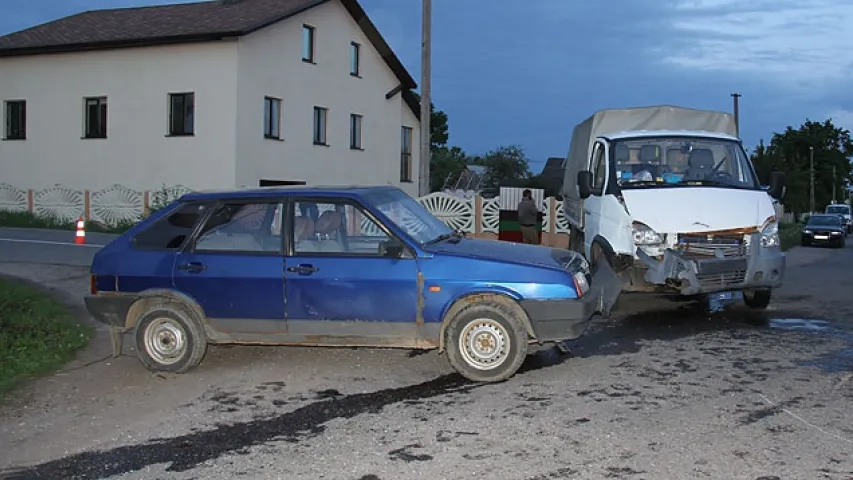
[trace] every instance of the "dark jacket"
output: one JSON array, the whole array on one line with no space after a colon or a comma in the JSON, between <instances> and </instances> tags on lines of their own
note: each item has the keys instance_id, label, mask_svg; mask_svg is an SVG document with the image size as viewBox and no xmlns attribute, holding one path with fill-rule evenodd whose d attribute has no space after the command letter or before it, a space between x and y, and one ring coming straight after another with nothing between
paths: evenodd
<instances>
[{"instance_id":1,"label":"dark jacket","mask_svg":"<svg viewBox=\"0 0 853 480\"><path fill-rule=\"evenodd\" d=\"M521 225L536 225L538 218L538 210L533 199L523 200L518 204L518 223Z\"/></svg>"}]
</instances>

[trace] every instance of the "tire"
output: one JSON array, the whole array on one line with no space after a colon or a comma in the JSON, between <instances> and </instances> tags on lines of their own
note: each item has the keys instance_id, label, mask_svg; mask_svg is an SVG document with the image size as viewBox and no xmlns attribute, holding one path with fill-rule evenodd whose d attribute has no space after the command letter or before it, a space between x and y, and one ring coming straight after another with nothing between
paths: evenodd
<instances>
[{"instance_id":1,"label":"tire","mask_svg":"<svg viewBox=\"0 0 853 480\"><path fill-rule=\"evenodd\" d=\"M771 289L758 289L760 290L744 291L743 294L743 299L746 306L753 309L760 310L766 309L769 305L771 298Z\"/></svg>"},{"instance_id":2,"label":"tire","mask_svg":"<svg viewBox=\"0 0 853 480\"><path fill-rule=\"evenodd\" d=\"M517 372L527 355L528 335L522 319L506 306L494 301L485 301L471 304L463 308L450 319L445 332L445 342L449 362L456 371L469 380L477 382L490 383L501 382L511 377ZM476 340L490 343L487 347L481 343L479 349ZM490 348L497 351L490 352Z\"/></svg>"},{"instance_id":3,"label":"tire","mask_svg":"<svg viewBox=\"0 0 853 480\"><path fill-rule=\"evenodd\" d=\"M207 340L201 323L189 309L173 301L159 301L141 315L137 322L135 332L135 344L139 360L148 370L176 373L183 373L195 367L202 361L207 349Z\"/></svg>"}]
</instances>

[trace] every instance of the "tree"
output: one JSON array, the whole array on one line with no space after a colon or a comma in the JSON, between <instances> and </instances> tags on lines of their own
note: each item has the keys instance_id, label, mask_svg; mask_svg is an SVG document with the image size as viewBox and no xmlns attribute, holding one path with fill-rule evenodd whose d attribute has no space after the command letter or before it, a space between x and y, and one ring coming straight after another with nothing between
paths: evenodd
<instances>
[{"instance_id":1,"label":"tree","mask_svg":"<svg viewBox=\"0 0 853 480\"><path fill-rule=\"evenodd\" d=\"M788 210L797 213L808 212L810 204L810 147L814 147L815 191L815 199L816 209L822 210L825 205L829 204L835 190L837 201L844 201L844 185L853 178L853 169L849 160L853 154L853 144L849 131L835 126L830 119L822 123L807 120L797 130L789 125L783 133L774 133L769 145L765 147L762 139L751 156L760 180L764 184L768 184L772 171L780 171L786 174L787 189L783 202ZM833 166L836 172L833 178Z\"/></svg>"},{"instance_id":2,"label":"tree","mask_svg":"<svg viewBox=\"0 0 853 480\"><path fill-rule=\"evenodd\" d=\"M449 129L448 116L444 111L436 109L434 103L431 101L430 110L430 139L431 147L430 149L432 153L436 152L438 148L446 147L449 139ZM420 95L416 92L412 92L419 104L421 100Z\"/></svg>"},{"instance_id":3,"label":"tree","mask_svg":"<svg viewBox=\"0 0 853 480\"><path fill-rule=\"evenodd\" d=\"M483 165L486 169L484 182L486 187L494 188L503 185L516 185L523 181L527 180L532 176L529 167L529 160L526 156L521 146L515 145L501 146L488 152L484 156L474 158L473 163L479 165Z\"/></svg>"},{"instance_id":4,"label":"tree","mask_svg":"<svg viewBox=\"0 0 853 480\"><path fill-rule=\"evenodd\" d=\"M468 158L464 151L460 148L455 146L449 148L445 146L437 147L432 153L430 165L430 191L433 192L441 190L445 183L448 177L457 178L466 167L468 163Z\"/></svg>"}]
</instances>

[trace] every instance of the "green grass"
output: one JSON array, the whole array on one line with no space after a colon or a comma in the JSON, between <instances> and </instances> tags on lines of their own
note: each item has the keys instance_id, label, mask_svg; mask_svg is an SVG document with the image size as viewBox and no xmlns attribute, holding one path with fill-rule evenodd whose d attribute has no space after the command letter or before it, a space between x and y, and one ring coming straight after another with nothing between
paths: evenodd
<instances>
[{"instance_id":1,"label":"green grass","mask_svg":"<svg viewBox=\"0 0 853 480\"><path fill-rule=\"evenodd\" d=\"M4 211L0 210L0 227L31 228L36 228L66 230L76 230L76 222L67 222L53 217L45 216L40 216L30 212L20 212ZM123 233L131 228L137 222L128 222L113 226L104 225L91 221L86 223L86 232L119 234Z\"/></svg>"},{"instance_id":2,"label":"green grass","mask_svg":"<svg viewBox=\"0 0 853 480\"><path fill-rule=\"evenodd\" d=\"M782 250L786 251L795 246L800 245L800 233L802 228L802 224L796 223L781 223L779 230L780 242Z\"/></svg>"},{"instance_id":3,"label":"green grass","mask_svg":"<svg viewBox=\"0 0 853 480\"><path fill-rule=\"evenodd\" d=\"M62 303L42 292L35 287L11 280L0 278L0 400L23 381L36 376L52 372L72 358L76 351L87 345L93 331L92 327L80 323L78 316Z\"/></svg>"}]
</instances>

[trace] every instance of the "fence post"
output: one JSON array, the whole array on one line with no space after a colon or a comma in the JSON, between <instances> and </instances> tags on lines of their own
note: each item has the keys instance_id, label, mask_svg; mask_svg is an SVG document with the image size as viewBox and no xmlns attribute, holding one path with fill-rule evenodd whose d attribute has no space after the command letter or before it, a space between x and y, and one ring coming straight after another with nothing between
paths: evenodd
<instances>
[{"instance_id":1,"label":"fence post","mask_svg":"<svg viewBox=\"0 0 853 480\"><path fill-rule=\"evenodd\" d=\"M27 211L30 213L34 213L34 190L32 189L28 189L27 192Z\"/></svg>"},{"instance_id":2,"label":"fence post","mask_svg":"<svg viewBox=\"0 0 853 480\"><path fill-rule=\"evenodd\" d=\"M473 236L476 238L480 238L482 234L483 210L483 205L482 198L479 194L474 197L474 229Z\"/></svg>"},{"instance_id":3,"label":"fence post","mask_svg":"<svg viewBox=\"0 0 853 480\"><path fill-rule=\"evenodd\" d=\"M87 223L90 219L90 210L91 206L90 205L91 201L90 194L90 190L86 189L88 190L84 190L84 211L83 213L84 219Z\"/></svg>"},{"instance_id":4,"label":"fence post","mask_svg":"<svg viewBox=\"0 0 853 480\"><path fill-rule=\"evenodd\" d=\"M143 210L142 214L143 218L147 218L149 216L150 212L150 191L146 190L143 193Z\"/></svg>"}]
</instances>

